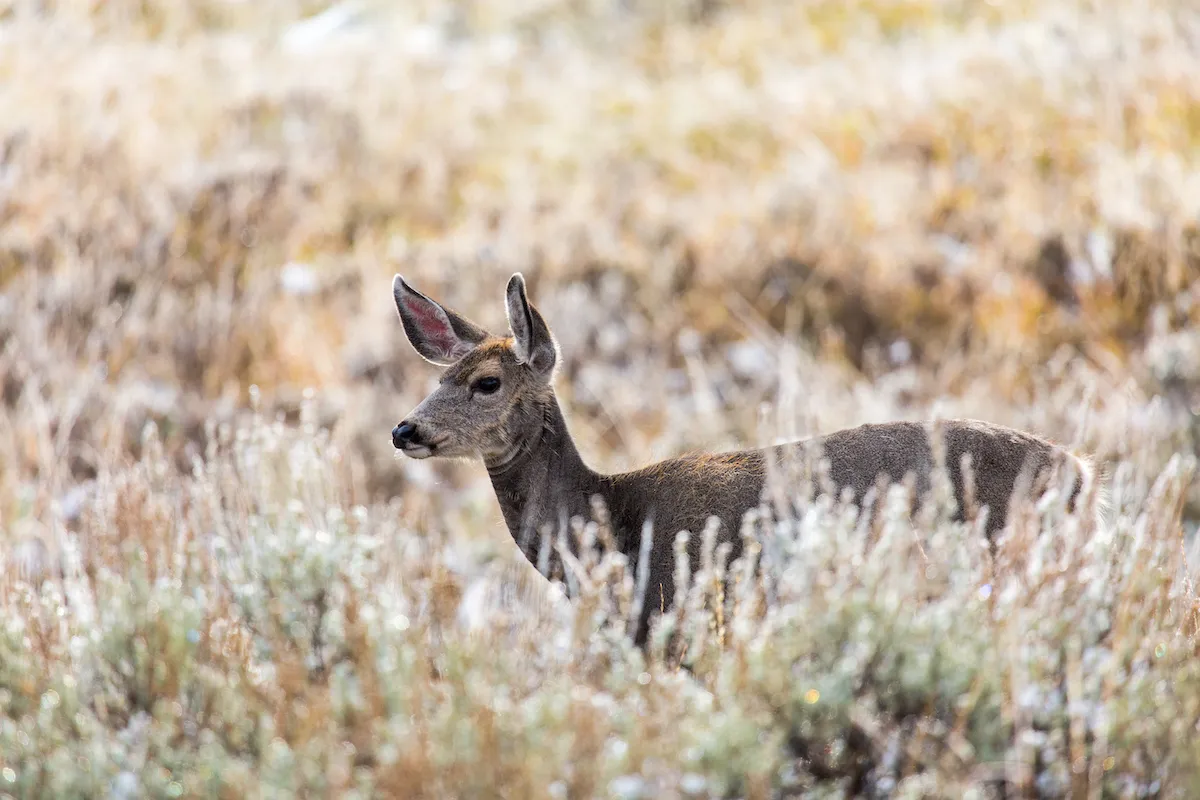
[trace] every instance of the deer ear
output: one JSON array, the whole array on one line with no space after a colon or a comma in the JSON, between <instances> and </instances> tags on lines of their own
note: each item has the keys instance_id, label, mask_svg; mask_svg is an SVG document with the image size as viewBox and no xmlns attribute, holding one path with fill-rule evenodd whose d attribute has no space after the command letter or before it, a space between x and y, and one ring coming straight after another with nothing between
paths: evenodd
<instances>
[{"instance_id":1,"label":"deer ear","mask_svg":"<svg viewBox=\"0 0 1200 800\"><path fill-rule=\"evenodd\" d=\"M441 366L447 366L457 361L488 337L488 333L478 326L420 293L407 284L400 274L396 274L393 280L393 296L405 331L410 342L419 354L428 361Z\"/></svg>"},{"instance_id":2,"label":"deer ear","mask_svg":"<svg viewBox=\"0 0 1200 800\"><path fill-rule=\"evenodd\" d=\"M539 376L548 380L557 362L557 348L548 326L536 308L528 302L523 275L516 273L510 278L506 292L506 310L509 323L514 339L514 349L520 362L528 365Z\"/></svg>"}]
</instances>

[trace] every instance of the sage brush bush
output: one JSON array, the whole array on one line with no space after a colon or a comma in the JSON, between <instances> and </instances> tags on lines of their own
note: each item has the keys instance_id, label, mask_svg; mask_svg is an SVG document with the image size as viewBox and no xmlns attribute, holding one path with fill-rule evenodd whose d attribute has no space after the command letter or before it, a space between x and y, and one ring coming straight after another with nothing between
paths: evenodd
<instances>
[{"instance_id":1,"label":"sage brush bush","mask_svg":"<svg viewBox=\"0 0 1200 800\"><path fill-rule=\"evenodd\" d=\"M351 506L342 455L308 416L298 428L260 419L218 431L189 476L173 473L150 428L143 460L105 468L76 530L54 521L61 547L54 574L38 584L6 580L0 646L0 785L12 797L470 796L773 797L806 790L830 796L996 796L1001 785L1046 796L1192 796L1200 789L1198 607L1178 513L1195 464L1178 457L1153 481L1120 467L1107 483L1109 510L1098 507L1099 485L1088 485L1075 513L1054 490L1022 510L994 552L982 542L980 522L951 522L945 484L913 521L906 486L888 487L875 520L843 503L779 491L746 521L747 559L729 564L704 531L710 552L654 635L648 659L624 638L637 586L619 554L570 559L581 596L556 614L485 618L468 627L459 613L470 586L436 545L437 532L400 527L394 506ZM601 513L572 534L593 541L605 518Z\"/></svg>"}]
</instances>

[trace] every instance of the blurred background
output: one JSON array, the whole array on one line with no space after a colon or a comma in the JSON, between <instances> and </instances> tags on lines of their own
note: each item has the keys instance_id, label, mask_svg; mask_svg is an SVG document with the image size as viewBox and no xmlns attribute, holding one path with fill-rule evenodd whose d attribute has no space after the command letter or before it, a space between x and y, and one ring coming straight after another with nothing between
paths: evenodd
<instances>
[{"instance_id":1,"label":"blurred background","mask_svg":"<svg viewBox=\"0 0 1200 800\"><path fill-rule=\"evenodd\" d=\"M101 471L138 458L147 424L154 427L176 469L187 472L219 423L233 421L253 405L294 425L307 389L319 424L341 445L353 504L406 499L405 514L473 504L487 521L471 533L505 542L484 472L475 465L396 461L388 433L438 377L405 343L388 289L393 273L485 326L503 332L503 283L519 269L563 348L558 390L585 457L598 469L624 469L691 448L723 448L890 419L962 414L1028 428L1106 458L1135 458L1152 473L1174 452L1197 452L1200 404L1200 16L1183 0L974 3L948 0L531 0L372 2L8 0L0 14L0 525L35 535L48 512L70 521Z\"/></svg>"}]
</instances>

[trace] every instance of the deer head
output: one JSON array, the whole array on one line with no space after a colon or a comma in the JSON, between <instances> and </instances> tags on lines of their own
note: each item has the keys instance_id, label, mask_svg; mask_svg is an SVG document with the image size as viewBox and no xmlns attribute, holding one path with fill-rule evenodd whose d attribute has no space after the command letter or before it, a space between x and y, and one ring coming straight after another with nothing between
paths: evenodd
<instances>
[{"instance_id":1,"label":"deer head","mask_svg":"<svg viewBox=\"0 0 1200 800\"><path fill-rule=\"evenodd\" d=\"M558 357L556 345L544 319L527 298L524 279L519 272L510 278L506 291L506 307L511 336L498 337L414 289L398 273L393 279L393 295L407 338L421 356L432 363L446 368L437 388L403 419L392 431L393 445L410 457L480 457L490 466L505 464L538 440L544 423L544 410L553 398L551 383Z\"/></svg>"}]
</instances>

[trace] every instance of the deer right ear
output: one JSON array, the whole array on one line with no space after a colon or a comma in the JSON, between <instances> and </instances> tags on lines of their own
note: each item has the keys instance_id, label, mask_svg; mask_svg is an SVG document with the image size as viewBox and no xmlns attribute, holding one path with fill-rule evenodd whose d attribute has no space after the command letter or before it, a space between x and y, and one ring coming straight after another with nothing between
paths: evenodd
<instances>
[{"instance_id":1,"label":"deer right ear","mask_svg":"<svg viewBox=\"0 0 1200 800\"><path fill-rule=\"evenodd\" d=\"M506 311L514 342L514 350L519 362L528 365L537 375L546 380L550 379L558 358L557 347L546 322L534 306L528 302L524 277L516 272L510 279L506 289Z\"/></svg>"},{"instance_id":2,"label":"deer right ear","mask_svg":"<svg viewBox=\"0 0 1200 800\"><path fill-rule=\"evenodd\" d=\"M423 358L440 366L447 366L456 362L488 337L488 333L478 326L420 293L407 284L400 274L395 274L393 281L393 295L404 329L411 344Z\"/></svg>"}]
</instances>

